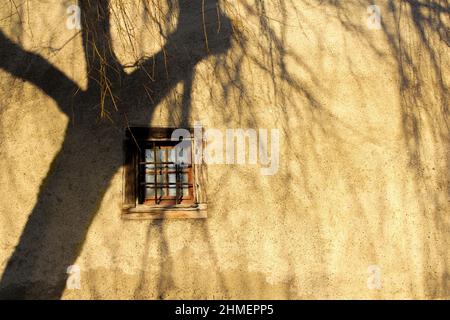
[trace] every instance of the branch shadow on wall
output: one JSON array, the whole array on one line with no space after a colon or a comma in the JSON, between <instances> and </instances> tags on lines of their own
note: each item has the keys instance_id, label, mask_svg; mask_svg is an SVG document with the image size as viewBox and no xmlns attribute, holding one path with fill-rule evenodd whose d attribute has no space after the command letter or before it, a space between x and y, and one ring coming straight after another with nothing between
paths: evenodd
<instances>
[{"instance_id":1,"label":"branch shadow on wall","mask_svg":"<svg viewBox=\"0 0 450 320\"><path fill-rule=\"evenodd\" d=\"M231 46L231 28L229 18L220 11L217 0L197 1L178 0L178 21L175 31L169 35L163 48L153 56L143 58L136 63L135 70L127 74L114 53L110 31L110 2L103 0L80 0L83 45L87 64L88 85L86 90L82 89L49 62L41 56L24 50L0 32L0 67L13 76L32 83L53 99L70 120L65 133L64 141L40 187L38 198L25 226L16 248L8 261L0 283L0 298L34 298L57 299L61 297L66 285L66 269L74 263L82 248L88 230L113 176L122 165L122 141L128 118L135 109L135 105L145 100L149 116L143 122L150 123L155 108L175 85L181 82L185 83L184 109L190 108L190 89L196 65L208 56L225 54ZM183 118L187 118L190 110L183 110ZM99 120L99 112L104 117Z\"/></svg>"},{"instance_id":2,"label":"branch shadow on wall","mask_svg":"<svg viewBox=\"0 0 450 320\"><path fill-rule=\"evenodd\" d=\"M153 110L177 83L184 83L181 123L186 123L189 113L194 66L209 55L225 53L229 47L230 36L227 17L221 16L221 32L215 40L217 15L215 9L218 1L206 1L207 6L215 10L207 10L209 53L198 43L204 43L200 4L189 6L181 4L177 29L168 38L165 46L159 52L136 63L137 70L127 76L111 49L107 2L82 2L84 30L83 39L88 64L89 86L84 92L41 57L25 52L0 34L0 67L17 77L33 83L54 99L71 120L67 129L64 143L41 187L39 197L16 250L9 261L0 285L0 297L60 297L65 285L65 268L74 262L84 242L84 238L112 176L122 164L120 147L126 116L132 115L137 105L148 104L150 111L146 121L150 122ZM307 61L286 48L287 10L282 5L291 1L278 0L282 13L279 36L270 25L279 22L268 20L264 0L257 0L255 6L245 7L249 14L259 17L258 33L251 41L258 43L258 53L253 55L245 40L239 43L234 53L235 65L216 76L224 92L216 99L223 99L229 107L216 110L221 120L233 122L237 116L248 127L254 127L258 120L252 109L252 89L242 79L243 61L247 60L254 68L263 70L272 79L268 83L275 93L274 104L279 110L281 123L289 124L289 115L284 105L303 105L295 109L294 117L308 120L322 132L328 141L342 139L340 128L322 106L311 85L289 73L284 60L295 61L296 67L311 76L312 83L319 82L316 71ZM425 77L417 68L419 56L409 57L410 49L401 28L390 33L386 28L385 35L394 55L399 77L402 81L402 129L412 165L420 170L421 148L423 144L419 104L427 105L426 96L420 96L414 89L423 88ZM388 2L396 23L400 24L401 10L411 11L422 43L428 49L430 58L437 57L427 36L435 33L448 48L448 30L440 17L448 11L448 0L422 2L404 0ZM172 262L169 258L170 248L164 224L157 222L149 230L148 238L159 242L161 254L156 297L165 298L170 290ZM312 205L311 212L320 207L314 194L314 185L310 180L312 174L318 174L305 165L301 172L301 178L295 182L291 177L296 177L295 168L291 168L277 181L289 193L294 193L299 182ZM348 8L356 2L320 1L335 8L344 27L377 53L377 47L359 23L353 24ZM434 63L432 68L443 103L441 112L436 118L448 119L448 90L443 82L439 63ZM208 222L193 224L192 239L203 233L213 265L218 266L213 244L209 243ZM448 294L448 273L445 280L441 275L426 289L437 297ZM428 228L434 229L436 225L445 232L448 225L438 211L428 222ZM327 274L327 253L319 249L317 253L322 269L318 274ZM351 190L354 201L362 213L367 215L356 190ZM303 153L308 150L300 146L294 155L299 163L306 164ZM107 96L105 107L99 105L100 98L110 84L113 92ZM100 110L117 125L96 121ZM285 143L291 145L289 133L296 129L287 125L282 128L285 132ZM219 273L219 283L226 298L227 278ZM316 144L314 132L306 127L301 133ZM145 284L136 287L135 296L146 297ZM318 225L319 235L324 223L315 214L311 223ZM250 282L241 271L240 285L245 288ZM431 16L424 16L419 8L428 4ZM292 88L298 95L283 95L283 88ZM293 259L288 248L283 248L286 260ZM308 24L308 17L300 12L301 24ZM241 263L245 268L247 250L243 249ZM321 162L320 154L314 153L307 156ZM326 279L321 279L316 286L327 287ZM445 128L436 128L436 135L445 134ZM193 25L190 16L194 13L199 22ZM304 104L294 100L299 96L304 97ZM106 57L107 63L102 63L98 53ZM223 176L222 184L228 182L231 176ZM363 13L368 2L360 2ZM263 188L258 181L254 181L255 188ZM227 103L234 97L239 103ZM139 278L146 281L144 270ZM303 1L315 6L316 1ZM377 257L377 250L373 248L373 257ZM233 105L239 106L240 110L232 109ZM53 85L57 81L59 90Z\"/></svg>"}]
</instances>

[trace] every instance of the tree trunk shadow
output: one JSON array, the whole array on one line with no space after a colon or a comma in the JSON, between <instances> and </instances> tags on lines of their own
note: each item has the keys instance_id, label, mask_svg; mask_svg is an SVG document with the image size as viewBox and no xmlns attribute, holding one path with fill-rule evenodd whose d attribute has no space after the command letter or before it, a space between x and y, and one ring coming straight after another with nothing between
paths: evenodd
<instances>
[{"instance_id":1,"label":"tree trunk shadow","mask_svg":"<svg viewBox=\"0 0 450 320\"><path fill-rule=\"evenodd\" d=\"M121 147L120 140L117 130L106 126L90 130L85 127L73 127L69 125L62 148L52 163L48 174L41 186L37 202L30 215L19 241L18 245L9 260L1 280L2 292L2 297L13 298L29 298L36 297L48 299L55 299L59 298L65 286L66 269L75 261L82 247L87 231L98 208L112 176L121 164L121 160L113 156L120 154L120 150L112 150ZM104 156L109 154L113 157Z\"/></svg>"},{"instance_id":2,"label":"tree trunk shadow","mask_svg":"<svg viewBox=\"0 0 450 320\"><path fill-rule=\"evenodd\" d=\"M53 161L46 177L41 185L36 203L30 215L17 245L7 264L0 282L0 297L20 299L32 298L59 299L65 289L67 268L74 263L81 250L90 226L113 176L122 165L122 148L123 130L108 123L95 121L97 115L90 110L100 95L95 81L90 81L89 88L81 94L75 103L84 114L81 122L69 123L62 147ZM136 71L127 76L123 71L111 84L121 102L119 111L111 116L119 123L123 123L123 118L146 93L149 86L154 94L148 105L148 118L141 121L150 124L154 108L179 81L192 81L196 64L210 55L227 53L231 37L229 19L217 10L219 0L208 0L204 28L193 28L192 22L202 21L202 1L179 0L179 15L177 29L168 37L166 45L162 50L139 65ZM17 61L13 59L0 61L0 67L14 76L31 82L55 100L63 112L70 109L70 97L76 89L73 83L42 57L25 51L8 39L0 31L0 52L22 57L27 68L16 68L10 64ZM95 30L83 30L83 42L89 67L88 77L102 76L95 73L100 63L117 68L117 62L111 50L109 27L109 2L97 0L79 1L85 17L84 27L95 26ZM94 44L97 51L102 48L108 61L95 61ZM210 34L208 41L209 51L198 43L205 43L205 34ZM65 93L51 87L50 80L56 88L63 81ZM217 33L216 20L220 18L221 32ZM172 59L167 71L166 58ZM182 110L183 118L189 114L188 110ZM151 69L154 73L151 81L148 76ZM188 96L183 98L190 102L190 85ZM101 17L95 16L98 12L103 13Z\"/></svg>"}]
</instances>

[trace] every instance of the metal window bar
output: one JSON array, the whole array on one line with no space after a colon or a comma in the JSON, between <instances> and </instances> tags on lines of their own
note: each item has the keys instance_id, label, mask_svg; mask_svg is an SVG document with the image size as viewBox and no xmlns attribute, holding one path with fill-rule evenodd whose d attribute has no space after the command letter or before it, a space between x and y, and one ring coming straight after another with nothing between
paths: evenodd
<instances>
[{"instance_id":1,"label":"metal window bar","mask_svg":"<svg viewBox=\"0 0 450 320\"><path fill-rule=\"evenodd\" d=\"M159 170L146 170L145 173L148 174L164 174L169 173L167 174L185 173L189 173L189 170L185 170L181 169L177 170L161 169L157 169Z\"/></svg>"},{"instance_id":2,"label":"metal window bar","mask_svg":"<svg viewBox=\"0 0 450 320\"><path fill-rule=\"evenodd\" d=\"M169 158L167 150L164 150L164 160L168 161L168 159L169 161L168 156ZM166 172L165 176L166 182L169 182L169 174ZM165 189L166 195L169 195L169 188L167 185Z\"/></svg>"},{"instance_id":3,"label":"metal window bar","mask_svg":"<svg viewBox=\"0 0 450 320\"><path fill-rule=\"evenodd\" d=\"M154 177L155 184L154 191L155 200L155 204L158 204L157 189L157 174L155 174ZM157 156L156 149L156 143L154 142L152 142L152 145L154 153L154 158L153 158L155 162L156 162L156 154ZM156 163L155 164L155 170L156 168Z\"/></svg>"},{"instance_id":4,"label":"metal window bar","mask_svg":"<svg viewBox=\"0 0 450 320\"><path fill-rule=\"evenodd\" d=\"M178 182L180 183L175 182L171 183L159 182L161 183L157 183L157 185L162 187L169 186L176 186L178 185L186 187L191 187L194 185L190 183L184 183ZM139 185L149 185L153 186L156 184L152 182L143 182Z\"/></svg>"},{"instance_id":5,"label":"metal window bar","mask_svg":"<svg viewBox=\"0 0 450 320\"><path fill-rule=\"evenodd\" d=\"M176 189L176 196L175 201L176 203L180 203L181 201L180 193L182 194L182 192L180 192L179 178L180 174L179 173L178 157L178 155L175 151L175 161L177 162L175 165L176 175L175 173Z\"/></svg>"},{"instance_id":6,"label":"metal window bar","mask_svg":"<svg viewBox=\"0 0 450 320\"><path fill-rule=\"evenodd\" d=\"M186 164L178 165L177 162L169 161L169 153L165 150L162 161L158 161L157 156L157 151L163 149L157 143L156 141L151 141L151 147L153 150L153 161L146 161L145 152L141 158L144 161L139 161L139 164L144 168L142 171L141 181L140 185L144 187L143 190L142 198L145 199L145 190L147 186L153 187L155 204L159 204L163 197L163 194L159 195L161 199L158 199L158 189L165 190L165 194L169 196L170 195L169 190L175 188L176 192L174 201L177 203L181 203L183 199L183 189L185 188L189 189L193 188L193 183L183 183L183 174L190 174L190 168L192 168L192 164ZM154 178L154 182L149 183L145 182L147 174L151 174ZM158 175L165 175L167 183L158 182ZM175 183L169 183L169 174L175 174ZM147 170L146 164L153 164L153 170ZM169 168L170 163L175 165L175 170ZM170 148L166 148L169 150L174 150ZM178 154L176 154L176 158L178 158Z\"/></svg>"},{"instance_id":7,"label":"metal window bar","mask_svg":"<svg viewBox=\"0 0 450 320\"><path fill-rule=\"evenodd\" d=\"M178 173L179 167L177 163L175 166L176 172L175 176L176 182L176 203L181 203L181 200L180 193L182 194L182 191L180 192L180 185L178 184L179 182L179 175L180 177L179 171ZM177 157L178 155L176 154L175 156Z\"/></svg>"}]
</instances>

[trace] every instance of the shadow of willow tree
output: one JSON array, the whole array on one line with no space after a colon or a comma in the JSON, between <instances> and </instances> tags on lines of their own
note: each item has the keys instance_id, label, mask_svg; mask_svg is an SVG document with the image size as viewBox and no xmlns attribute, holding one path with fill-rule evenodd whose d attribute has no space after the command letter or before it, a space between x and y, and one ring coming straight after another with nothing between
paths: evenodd
<instances>
[{"instance_id":1,"label":"shadow of willow tree","mask_svg":"<svg viewBox=\"0 0 450 320\"><path fill-rule=\"evenodd\" d=\"M410 289L411 296L445 297L449 295L448 235L450 224L445 210L450 193L448 177L450 143L449 138L449 89L445 74L449 62L450 24L450 9L448 0L425 1L407 0L397 1L391 0L383 4L382 21L389 21L389 26L384 22L382 31L388 50L388 55L380 51L378 44L369 36L359 17L355 18L351 13L359 7L363 13L374 2L362 0L348 1L331 0L315 1L303 0L305 7L327 6L346 30L383 59L390 61L397 72L398 86L392 89L399 92L402 136L414 181L414 185L423 231L419 236L423 247L419 253L423 258L421 269L428 270L430 261L438 261L435 272L427 271L419 276L424 279L414 278L417 270L409 270L412 283L424 283L423 291ZM308 63L289 48L286 35L292 23L293 12L298 18L298 32L302 32L302 26L310 23L308 17L298 10L293 1L269 1L240 2L246 16L256 19L258 33L247 32L244 25L238 48L233 53L233 67L218 75L223 90L219 97L236 101L241 113L237 121L240 125L252 127L258 122L258 116L252 113L253 96L247 93L256 91L248 81L243 81L246 63L268 76L267 90L270 94L271 107L278 112L275 121L284 132L285 144L291 145L290 136L296 129L289 126L289 118L292 114L284 110L287 105L298 105L297 97L303 97L305 107L294 110L295 117L310 119L329 139L343 143L345 137L340 136L340 128L331 123L334 117L323 107L317 94L317 75ZM299 188L291 178L296 174L289 167L275 184L286 190L287 195ZM311 201L312 206L316 207L313 184L309 182L308 172L303 168L301 181L303 190ZM306 83L292 73L292 63L308 75L311 83ZM356 189L350 191L354 204L362 214L366 214ZM229 110L217 110L223 120L232 123L237 118L230 116ZM445 158L438 168L430 167L430 154L439 160L442 154ZM301 150L291 150L293 156L302 164L306 162ZM283 255L290 266L293 256L287 248L283 248ZM264 186L258 180L250 183L253 190L264 190ZM372 257L377 258L376 242L380 239L369 239L373 248ZM275 5L278 10L276 19L266 14L273 11ZM219 179L225 184L232 179L226 174ZM314 132L303 132L301 134L314 140ZM417 251L405 254L414 262ZM320 154L311 154L307 156L320 161ZM444 146L445 150L432 150L437 146ZM435 247L435 241L443 241L443 245ZM251 51L249 42L259 49ZM282 198L272 200L284 204ZM281 212L283 222L289 221ZM209 232L207 224L202 232ZM243 250L242 261L247 261ZM386 221L381 221L382 226L387 227ZM430 175L437 179L430 182ZM287 63L288 59L291 64L288 70ZM285 297L289 297L288 286ZM270 2L271 9L265 7ZM435 233L431 240L428 236ZM242 286L247 282L243 278ZM329 119L328 124L322 119Z\"/></svg>"},{"instance_id":2,"label":"shadow of willow tree","mask_svg":"<svg viewBox=\"0 0 450 320\"><path fill-rule=\"evenodd\" d=\"M372 1L359 0L349 1L329 0L317 1L303 0L303 7L326 7L350 34L357 37L367 47L378 53L380 58L392 61L398 73L399 86L393 90L399 90L403 136L411 167L415 175L416 192L425 228L420 240L425 244L425 252L419 252L425 259L424 270L431 251L441 257L433 261L441 261L444 266L437 271L437 276L424 274L425 294L434 297L448 296L447 275L441 270L448 270L447 261L448 253L445 244L436 250L427 246L433 245L425 236L436 229L443 240L448 230L448 222L439 207L445 207L433 189L436 185L428 185L422 174L430 150L424 150L424 137L430 128L425 128L424 111L432 120L431 132L435 137L448 137L448 89L443 78L441 60L448 51L448 30L445 18L448 8L447 1L389 1L382 17L395 22L383 28L385 41L392 56L383 55L360 21L351 14L358 7L363 14ZM293 26L293 16L297 16L296 32L301 32L304 25L313 30L313 22L297 8L296 1L272 0L239 1L240 9L228 8L237 20L236 45L225 61L211 59L220 88L219 92L211 86L211 100L221 107L214 110L222 126L258 127L261 119L252 106L261 102L256 100L254 92L258 92L258 86L250 80L248 74L263 75L267 81L264 85L265 103L271 102L270 110L275 113L273 126L283 130L284 145L296 145L290 136L297 128L289 125L293 117L312 121L308 127L302 127L298 134L314 142L314 129L318 129L328 140L337 142L339 146L345 145L345 137L341 131L342 125L322 104L318 94L323 88L320 83L320 76L309 62L289 49L288 34ZM148 227L147 246L153 236L160 239L159 268L155 296L148 292L148 279L152 279L146 272L148 265L148 257L144 255L139 283L134 292L135 297L150 297L164 298L172 288L172 271L176 263L170 256L170 244L167 240L166 224L156 223ZM294 194L300 185L308 200L305 206L320 208L311 174L304 165L300 173L301 179L296 180L296 168L289 166L270 187L284 189L286 194ZM270 195L270 201L281 205L279 221L282 226L296 225L300 227L306 220L318 228L319 239L309 239L320 249L328 244L320 238L320 230L326 222L315 214L310 217L296 213L295 218L287 213L298 211L297 202L285 202L282 196ZM217 255L217 245L210 235L217 231L212 222L186 222L190 229L187 233L192 241L203 235L213 270L220 270L220 259ZM219 271L213 275L223 298L236 297L248 298L255 290L246 272L240 272L238 276L242 292L232 287L227 287L229 278ZM265 185L258 179L245 180L249 173L240 168L233 168L233 175L227 170L218 180L222 181L210 192L220 194L222 184L233 188L233 176L238 176L250 189L260 191L267 190ZM286 240L281 242L281 254L286 264L292 267L298 253L290 248L284 230L278 230L275 237ZM326 250L312 250L320 262L316 273L326 275L329 262ZM349 195L363 220L369 221L357 189L350 189ZM252 250L245 246L247 239L241 236L238 243L243 244L237 259L245 270L249 262L248 253ZM305 164L307 146L288 151L299 164ZM192 292L202 292L202 277L193 272ZM378 239L369 237L372 260L379 258L376 246ZM219 197L213 201L216 208L229 207L228 199ZM291 282L283 286L283 298L293 297ZM312 152L307 156L312 162L321 163L321 154ZM264 223L264 217L252 217L247 224L254 226L259 222ZM339 151L346 165L351 166L352 158L346 158L345 150ZM227 213L214 219L220 221L222 227L227 224ZM435 207L427 212L427 197L431 197ZM291 71L295 68L303 71L308 77L299 78L297 73ZM332 284L323 279L323 283L316 283L315 286L325 288ZM261 280L261 292L271 289ZM438 173L445 179L448 175L444 167ZM290 269L291 278L295 278L296 270ZM409 259L418 252L406 253ZM411 289L411 295L423 293ZM386 221L381 220L382 227L388 227ZM240 233L251 227L244 225ZM426 91L436 84L435 90ZM411 283L418 283L416 279L411 279ZM407 269L412 275L416 271Z\"/></svg>"},{"instance_id":3,"label":"shadow of willow tree","mask_svg":"<svg viewBox=\"0 0 450 320\"><path fill-rule=\"evenodd\" d=\"M423 280L425 293L435 298L446 296L450 293L448 286L449 274L448 250L450 243L447 236L450 229L450 222L445 211L450 195L449 175L450 159L448 151L450 147L449 105L450 95L448 74L450 51L450 2L446 0L389 0L386 4L387 11L382 13L384 40L388 43L398 78L400 103L402 136L408 156L409 166L414 176L414 186L421 215L420 220L424 228L421 240L424 246L421 254L424 258L423 269L427 268L428 259L440 261L439 269L443 272L425 274ZM365 37L358 24L354 23L348 15L348 2L333 0L327 2L336 6L337 15L345 28L359 37L369 47L378 52L377 45ZM430 166L430 154L435 159L443 159L443 166L435 162ZM359 1L363 7L371 4L370 1ZM434 231L440 236L440 240L430 236ZM435 246L433 241L443 241L443 246ZM390 28L384 21L389 20ZM414 261L414 253L409 257ZM438 145L443 146L444 150L440 149Z\"/></svg>"},{"instance_id":4,"label":"shadow of willow tree","mask_svg":"<svg viewBox=\"0 0 450 320\"><path fill-rule=\"evenodd\" d=\"M425 235L436 230L442 235L443 245L437 247L428 241L424 249L423 254L426 259L440 257L444 272L437 275L427 274L425 280L427 292L434 298L449 296L450 265L448 259L450 242L447 236L450 230L450 221L446 216L445 211L450 195L449 175L450 161L450 128L449 124L450 114L449 107L450 95L448 74L450 51L450 2L446 0L421 1L409 0L397 2L390 0L389 6L393 13L397 28L395 29L396 37L386 32L386 37L391 41L393 53L395 51L400 81L400 90L402 113L402 124L406 147L409 153L410 165L414 170L417 183L416 192L418 196L421 210L424 214L423 221L425 228L424 242L429 240ZM427 157L431 154L445 157L445 166L436 168L427 166ZM443 155L431 142L442 141L444 148ZM416 38L409 38L403 34L402 30L409 30L416 34ZM412 21L408 22L401 19L405 12L412 16ZM437 184L427 182L429 176L436 176ZM431 204L431 209L424 200L428 199ZM444 199L438 195L444 194Z\"/></svg>"},{"instance_id":5,"label":"shadow of willow tree","mask_svg":"<svg viewBox=\"0 0 450 320\"><path fill-rule=\"evenodd\" d=\"M154 40L163 48L151 57L139 58L139 37L135 35L122 41L127 43L138 61L130 66L137 69L128 75L115 55L111 45L108 4L103 2L80 1L83 12L83 42L88 66L89 86L84 92L41 57L24 51L2 35L0 47L0 67L17 77L33 83L54 99L71 120L67 130L64 144L41 188L38 201L25 228L17 249L11 257L0 284L8 296L19 296L59 297L64 287L66 267L72 263L78 255L88 228L112 176L121 164L120 143L127 118L138 105L150 104L149 121L155 107L177 83L183 83L181 124L187 121L195 64L209 56L221 92L211 87L211 100L219 106L229 105L230 109L221 107L214 110L224 125L256 127L260 118L253 111L255 87L248 78L249 69L270 79L266 84L267 94L275 112L274 127L281 126L286 145L291 145L290 134L295 128L289 127L290 117L309 119L328 139L343 140L335 123L331 124L332 115L323 107L317 94L321 88L319 78L312 66L289 48L287 37L294 13L297 17L297 26L300 33L309 19L297 10L295 0L256 0L252 3L242 0L237 9L228 0L220 3L233 17L233 28L222 12L220 32L217 37L217 14L215 10L206 11L208 51L197 44L205 42L202 25L193 26L190 16L194 11L201 20L200 0L194 5L180 0L179 17L174 31L164 33L166 27L148 5L144 7L150 22L160 27L160 38ZM441 107L440 112L432 115L435 121L434 134L444 136L448 130L448 90L442 78L441 58L448 48L448 28L443 17L448 11L448 1L403 1L389 1L389 11L382 14L394 18L397 29L385 28L383 32L392 52L401 82L400 90L404 138L418 181L424 181L421 177L423 119L421 112L426 110L428 95L424 93L430 72L438 87L437 98ZM349 14L356 5L363 13L371 1L303 0L302 4L307 7L328 6L347 31L351 32L377 53L378 48L368 37L360 23ZM163 298L170 287L173 261L167 258L170 246L166 238L165 224L156 223L149 226L147 242L156 235L160 244L160 266L157 297ZM206 221L199 223L190 222L192 239L203 233L216 270L219 264L214 245L208 242L210 224ZM299 187L294 182L295 168L289 168L277 182L289 195ZM308 171L304 168L300 182L313 208L318 207L313 184L309 180ZM446 221L436 212L428 223L428 228L446 230ZM419 52L413 52L412 47L425 48L432 68L426 68ZM437 284L427 289L438 295L445 291L445 279L439 278ZM133 33L132 19L125 14L124 34ZM301 79L292 72L292 64L310 77L310 82ZM302 149L291 152L300 164L306 162ZM281 255L292 265L293 253L285 246ZM55 277L43 283L36 283L37 273ZM222 274L218 274L224 296L229 294ZM145 285L140 284L135 291L135 296L145 296ZM231 28L237 45L228 52ZM309 127L302 135L314 142L314 134ZM290 112L285 108L289 105L298 106L300 96L303 106ZM260 181L251 181L255 190L265 189ZM323 270L317 270L326 274L326 253L319 257L323 263ZM97 122L100 112L113 122ZM212 56L225 52L229 55L225 61ZM284 215L280 217L285 225L293 219ZM309 156L320 163L320 154L314 153ZM246 263L246 253L243 249L239 261ZM11 286L17 279L21 279L23 287ZM244 289L249 283L243 274L241 281ZM178 7L169 1L169 14ZM324 222L314 215L313 219L319 227ZM283 212L297 209L287 203ZM206 1L207 6L215 7L218 1ZM413 23L408 33L403 28L406 23ZM413 41L408 35L412 33L421 35ZM248 27L248 19L257 24L252 28ZM112 11L111 15L122 15L124 11ZM230 175L222 177L222 183L227 183ZM275 202L284 203L283 198L273 198ZM275 6L277 18L270 16ZM360 201L354 189L354 202ZM58 81L59 89L53 86L52 81ZM289 297L291 292L287 286L285 295ZM143 269L148 262L143 258ZM108 159L105 154L115 155ZM143 271L140 278L146 279Z\"/></svg>"},{"instance_id":6,"label":"shadow of willow tree","mask_svg":"<svg viewBox=\"0 0 450 320\"><path fill-rule=\"evenodd\" d=\"M33 84L56 102L60 110L66 114L70 120L66 130L62 146L52 163L49 172L40 187L37 201L24 228L18 244L7 264L0 283L2 297L24 298L28 297L59 298L65 288L66 268L74 262L81 249L89 227L113 175L122 164L121 154L123 131L127 126L127 115L133 111L134 106L146 99L149 118L141 120L149 124L154 109L175 85L183 81L187 89L193 78L195 66L208 56L225 54L231 45L231 26L229 18L221 11L217 0L199 1L171 1L171 10L178 12L178 19L174 30L165 37L163 47L152 56L139 59L131 73L127 73L114 52L111 37L111 15L110 0L80 0L82 30L82 40L87 68L88 85L86 89L81 88L42 56L24 50L0 32L0 68L18 78ZM185 92L187 101L191 92Z\"/></svg>"}]
</instances>

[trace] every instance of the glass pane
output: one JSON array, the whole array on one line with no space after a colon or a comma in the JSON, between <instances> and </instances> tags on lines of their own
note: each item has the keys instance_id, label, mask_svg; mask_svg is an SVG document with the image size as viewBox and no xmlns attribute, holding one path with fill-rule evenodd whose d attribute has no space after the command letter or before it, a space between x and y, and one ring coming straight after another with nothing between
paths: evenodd
<instances>
[{"instance_id":1,"label":"glass pane","mask_svg":"<svg viewBox=\"0 0 450 320\"><path fill-rule=\"evenodd\" d=\"M155 191L153 187L146 187L145 192L145 198L149 200L153 200L155 196ZM158 188L157 191L158 198L159 198L166 195L165 189Z\"/></svg>"},{"instance_id":2,"label":"glass pane","mask_svg":"<svg viewBox=\"0 0 450 320\"><path fill-rule=\"evenodd\" d=\"M182 173L181 176L181 181L183 184L183 190L182 192L183 196L188 196L189 194L189 190L187 185L184 184L188 184L189 180L188 173Z\"/></svg>"},{"instance_id":3,"label":"glass pane","mask_svg":"<svg viewBox=\"0 0 450 320\"><path fill-rule=\"evenodd\" d=\"M148 173L145 176L145 182L148 183L153 183L155 182L155 178L154 174Z\"/></svg>"},{"instance_id":4,"label":"glass pane","mask_svg":"<svg viewBox=\"0 0 450 320\"><path fill-rule=\"evenodd\" d=\"M176 196L176 186L174 185L170 185L169 190L169 196ZM176 183L176 174L170 174L168 175L169 179L169 183Z\"/></svg>"},{"instance_id":5,"label":"glass pane","mask_svg":"<svg viewBox=\"0 0 450 320\"><path fill-rule=\"evenodd\" d=\"M157 191L158 197L165 196L166 196L166 189L164 188L158 188Z\"/></svg>"},{"instance_id":6,"label":"glass pane","mask_svg":"<svg viewBox=\"0 0 450 320\"><path fill-rule=\"evenodd\" d=\"M150 200L155 198L154 188L153 187L147 187L146 190L145 198ZM159 188L157 190L157 194L158 198L159 198L166 195L165 189Z\"/></svg>"},{"instance_id":7,"label":"glass pane","mask_svg":"<svg viewBox=\"0 0 450 320\"><path fill-rule=\"evenodd\" d=\"M175 150L173 149L169 149L168 152L168 162L173 162L173 163L168 165L168 168L171 170L175 170L176 156Z\"/></svg>"},{"instance_id":8,"label":"glass pane","mask_svg":"<svg viewBox=\"0 0 450 320\"><path fill-rule=\"evenodd\" d=\"M145 149L145 160L146 162L165 162L166 160L166 150L157 148L156 151L156 161L154 157L155 151L154 149ZM148 169L149 168L153 168L155 166L152 164L147 164Z\"/></svg>"},{"instance_id":9,"label":"glass pane","mask_svg":"<svg viewBox=\"0 0 450 320\"><path fill-rule=\"evenodd\" d=\"M177 161L178 164L181 165L186 163L187 161L187 152L183 148L179 148L176 153Z\"/></svg>"},{"instance_id":10,"label":"glass pane","mask_svg":"<svg viewBox=\"0 0 450 320\"><path fill-rule=\"evenodd\" d=\"M174 148L170 149L169 155L170 159L169 161L177 163L179 165L183 164L184 165L190 164L191 160L190 161L191 153L191 148L190 146L186 147L179 146Z\"/></svg>"},{"instance_id":11,"label":"glass pane","mask_svg":"<svg viewBox=\"0 0 450 320\"><path fill-rule=\"evenodd\" d=\"M155 194L153 185L146 185L145 190L145 198L148 199L154 198ZM145 149L145 162L153 162L155 161L154 156L154 150L152 149ZM153 174L149 173L145 173L145 183L154 183L155 181L155 177ZM154 170L155 167L154 164L145 164L145 171Z\"/></svg>"},{"instance_id":12,"label":"glass pane","mask_svg":"<svg viewBox=\"0 0 450 320\"><path fill-rule=\"evenodd\" d=\"M154 189L151 187L146 187L145 192L145 197L146 199L153 198L154 198Z\"/></svg>"},{"instance_id":13,"label":"glass pane","mask_svg":"<svg viewBox=\"0 0 450 320\"><path fill-rule=\"evenodd\" d=\"M166 175L164 174L157 174L156 177L157 177L158 191L158 196L165 196L167 195L166 188L165 186L160 186L160 184L165 183L167 183Z\"/></svg>"},{"instance_id":14,"label":"glass pane","mask_svg":"<svg viewBox=\"0 0 450 320\"><path fill-rule=\"evenodd\" d=\"M154 154L153 149L145 149L145 162L154 162ZM146 170L151 170L155 167L154 166L153 164L146 164Z\"/></svg>"},{"instance_id":15,"label":"glass pane","mask_svg":"<svg viewBox=\"0 0 450 320\"><path fill-rule=\"evenodd\" d=\"M157 157L157 162L166 162L166 149L157 149L157 153L156 151Z\"/></svg>"},{"instance_id":16,"label":"glass pane","mask_svg":"<svg viewBox=\"0 0 450 320\"><path fill-rule=\"evenodd\" d=\"M166 175L164 174L158 174L156 175L157 179L157 184L166 183Z\"/></svg>"}]
</instances>

